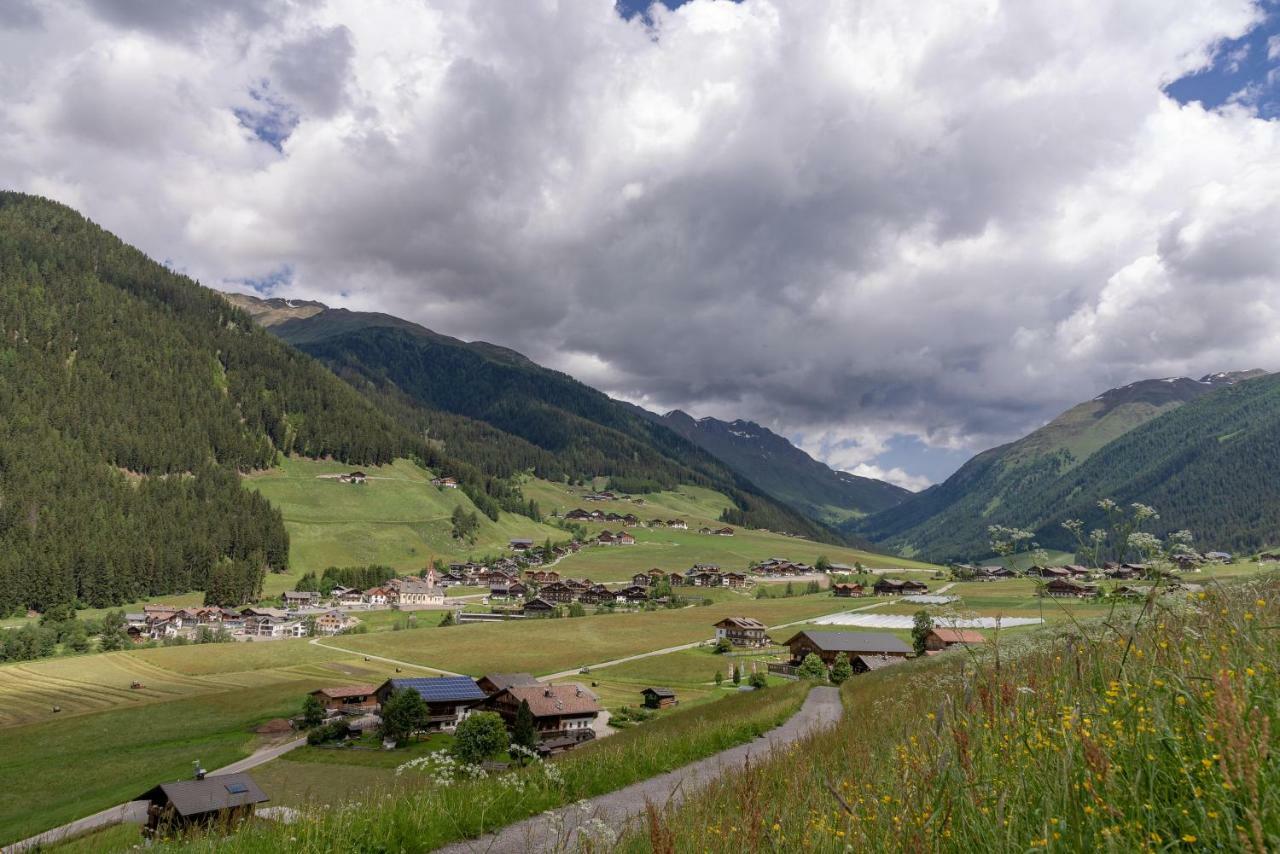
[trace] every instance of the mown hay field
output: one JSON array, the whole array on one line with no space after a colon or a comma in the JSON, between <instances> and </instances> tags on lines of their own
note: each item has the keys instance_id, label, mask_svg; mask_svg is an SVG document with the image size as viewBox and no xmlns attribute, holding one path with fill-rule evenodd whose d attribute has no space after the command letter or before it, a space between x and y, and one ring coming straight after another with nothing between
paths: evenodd
<instances>
[{"instance_id":1,"label":"mown hay field","mask_svg":"<svg viewBox=\"0 0 1280 854\"><path fill-rule=\"evenodd\" d=\"M333 642L345 649L473 675L494 672L524 671L539 674L565 671L667 647L707 640L714 635L713 623L727 616L751 616L771 626L842 611L852 607L848 600L838 600L825 593L782 599L758 600L745 596L712 604L678 609L571 618L531 620L518 623L467 624L441 629L423 629L341 637Z\"/></svg>"}]
</instances>

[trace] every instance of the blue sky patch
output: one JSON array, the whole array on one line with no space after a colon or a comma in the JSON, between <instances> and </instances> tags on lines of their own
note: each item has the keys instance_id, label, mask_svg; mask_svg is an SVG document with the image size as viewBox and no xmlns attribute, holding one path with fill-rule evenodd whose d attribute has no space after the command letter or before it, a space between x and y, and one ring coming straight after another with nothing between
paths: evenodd
<instances>
[{"instance_id":1,"label":"blue sky patch","mask_svg":"<svg viewBox=\"0 0 1280 854\"><path fill-rule=\"evenodd\" d=\"M1208 110L1230 103L1238 103L1255 110L1258 116L1267 119L1280 118L1280 1L1266 0L1261 4L1266 13L1265 20L1239 39L1225 40L1218 45L1210 66L1194 74L1183 77L1168 85L1164 91L1180 103L1200 102Z\"/></svg>"},{"instance_id":2,"label":"blue sky patch","mask_svg":"<svg viewBox=\"0 0 1280 854\"><path fill-rule=\"evenodd\" d=\"M258 140L266 143L282 153L283 142L289 137L299 122L299 115L294 108L271 92L269 81L265 80L248 92L254 103L252 107L232 109L234 114L242 126L250 130Z\"/></svg>"},{"instance_id":3,"label":"blue sky patch","mask_svg":"<svg viewBox=\"0 0 1280 854\"><path fill-rule=\"evenodd\" d=\"M615 8L621 16L628 21L637 16L647 24L652 24L652 18L649 11L652 6L660 4L665 6L669 9L676 9L690 0L615 0ZM741 3L745 0L722 0L727 2Z\"/></svg>"},{"instance_id":4,"label":"blue sky patch","mask_svg":"<svg viewBox=\"0 0 1280 854\"><path fill-rule=\"evenodd\" d=\"M290 264L286 264L260 277L249 277L226 280L230 283L248 286L259 295L265 297L270 297L280 288L293 282L294 274L294 267Z\"/></svg>"}]
</instances>

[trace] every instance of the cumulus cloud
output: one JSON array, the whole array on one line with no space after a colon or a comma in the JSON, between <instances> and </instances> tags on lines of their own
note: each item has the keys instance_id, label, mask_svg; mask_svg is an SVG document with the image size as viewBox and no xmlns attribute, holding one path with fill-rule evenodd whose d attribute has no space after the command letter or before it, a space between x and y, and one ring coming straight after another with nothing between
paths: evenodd
<instances>
[{"instance_id":1,"label":"cumulus cloud","mask_svg":"<svg viewBox=\"0 0 1280 854\"><path fill-rule=\"evenodd\" d=\"M310 3L93 3L42 7L42 36L0 31L0 181L70 202L123 236L214 285L294 272L279 294L392 312L454 335L496 341L652 408L752 419L809 441L832 464L921 485L917 470L880 457L890 436L914 435L929 447L975 449L1012 438L1101 389L1150 376L1280 364L1274 316L1280 297L1273 241L1280 221L1280 133L1242 103L1211 111L1170 101L1161 87L1214 61L1222 41L1245 34L1263 15L1247 0L992 3L984 0L914 4L817 0L698 1L624 22L610 0L503 5L477 0L316 0ZM255 127L266 91L283 126Z\"/></svg>"}]
</instances>

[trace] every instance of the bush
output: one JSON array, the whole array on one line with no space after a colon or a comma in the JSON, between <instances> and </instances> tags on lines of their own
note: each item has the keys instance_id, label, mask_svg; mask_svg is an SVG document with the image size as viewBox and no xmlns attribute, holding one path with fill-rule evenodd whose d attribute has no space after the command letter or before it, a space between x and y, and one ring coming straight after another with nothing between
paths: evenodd
<instances>
[{"instance_id":1,"label":"bush","mask_svg":"<svg viewBox=\"0 0 1280 854\"><path fill-rule=\"evenodd\" d=\"M328 724L312 728L307 734L307 744L314 745L343 740L349 735L350 731L348 724L343 720L339 719Z\"/></svg>"},{"instance_id":2,"label":"bush","mask_svg":"<svg viewBox=\"0 0 1280 854\"><path fill-rule=\"evenodd\" d=\"M828 674L827 667L819 657L813 653L809 653L803 660L799 668L797 674L800 679L823 681L827 680Z\"/></svg>"},{"instance_id":3,"label":"bush","mask_svg":"<svg viewBox=\"0 0 1280 854\"><path fill-rule=\"evenodd\" d=\"M755 689L762 689L767 687L767 678L765 672L752 672L748 679L748 685Z\"/></svg>"},{"instance_id":4,"label":"bush","mask_svg":"<svg viewBox=\"0 0 1280 854\"><path fill-rule=\"evenodd\" d=\"M323 703L316 696L308 695L303 702L302 711L302 723L305 728L310 729L318 726L323 723L326 715L326 710Z\"/></svg>"},{"instance_id":5,"label":"bush","mask_svg":"<svg viewBox=\"0 0 1280 854\"><path fill-rule=\"evenodd\" d=\"M501 717L495 712L474 712L457 726L451 751L455 759L466 764L477 765L486 760L506 752L510 744L506 728Z\"/></svg>"},{"instance_id":6,"label":"bush","mask_svg":"<svg viewBox=\"0 0 1280 854\"><path fill-rule=\"evenodd\" d=\"M837 654L830 672L830 679L833 684L839 685L843 683L853 675L853 672L848 655L843 652Z\"/></svg>"},{"instance_id":7,"label":"bush","mask_svg":"<svg viewBox=\"0 0 1280 854\"><path fill-rule=\"evenodd\" d=\"M732 642L727 638L721 638L715 643L714 652L718 654L724 654L732 651L733 647Z\"/></svg>"},{"instance_id":8,"label":"bush","mask_svg":"<svg viewBox=\"0 0 1280 854\"><path fill-rule=\"evenodd\" d=\"M381 733L384 738L393 740L398 744L405 744L410 736L426 727L430 713L425 702L417 691L405 688L391 695L382 706L382 716Z\"/></svg>"}]
</instances>

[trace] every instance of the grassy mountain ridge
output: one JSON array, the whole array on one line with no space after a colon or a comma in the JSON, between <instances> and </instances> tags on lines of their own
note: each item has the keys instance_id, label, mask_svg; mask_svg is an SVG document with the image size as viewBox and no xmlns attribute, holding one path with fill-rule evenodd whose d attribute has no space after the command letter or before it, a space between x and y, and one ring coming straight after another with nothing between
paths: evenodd
<instances>
[{"instance_id":1,"label":"grassy mountain ridge","mask_svg":"<svg viewBox=\"0 0 1280 854\"><path fill-rule=\"evenodd\" d=\"M385 314L329 309L309 316L285 319L268 326L273 334L329 365L336 373L382 400L398 404L404 418L432 419L432 413L448 413L454 420L436 418L431 436L455 455L481 466L484 459L507 450L466 441L460 434L478 423L516 439L521 458L529 462L538 476L554 480L608 475L619 489L634 491L672 487L682 482L711 486L729 494L737 508L726 513L726 521L786 531L826 542L845 538L773 499L704 450L666 427L637 414L632 408L564 374L540 366L515 351L483 342L465 342ZM240 302L256 299L239 295Z\"/></svg>"},{"instance_id":2,"label":"grassy mountain ridge","mask_svg":"<svg viewBox=\"0 0 1280 854\"><path fill-rule=\"evenodd\" d=\"M784 438L753 422L741 420L726 422L712 418L695 419L680 410L652 418L700 446L769 494L819 521L839 523L896 506L911 495L910 491L886 482L834 470L813 458Z\"/></svg>"},{"instance_id":3,"label":"grassy mountain ridge","mask_svg":"<svg viewBox=\"0 0 1280 854\"><path fill-rule=\"evenodd\" d=\"M18 608L78 601L99 607L163 593L202 589L233 602L260 586L264 568L284 568L289 542L277 512L239 485L237 472L270 466L281 451L371 465L427 448L412 433L312 360L265 334L243 313L186 277L171 272L67 207L35 196L0 192L0 505L0 615Z\"/></svg>"},{"instance_id":4,"label":"grassy mountain ridge","mask_svg":"<svg viewBox=\"0 0 1280 854\"><path fill-rule=\"evenodd\" d=\"M987 553L987 525L1008 525L1034 530L1041 545L1069 550L1074 544L1060 527L1062 519L1079 518L1100 525L1096 501L1102 497L1153 504L1161 513L1161 530L1190 529L1206 544L1226 548L1249 548L1266 544L1280 508L1280 493L1264 482L1273 454L1266 451L1266 443L1280 437L1280 378L1257 371L1207 376L1201 380L1151 380L1114 390L1075 408L1024 439L979 454L948 479L898 506L866 521L863 531L892 545L937 558L971 557ZM1100 441L1125 420L1141 422L1107 441ZM1095 434L1081 427L1091 422L1099 427Z\"/></svg>"}]
</instances>

